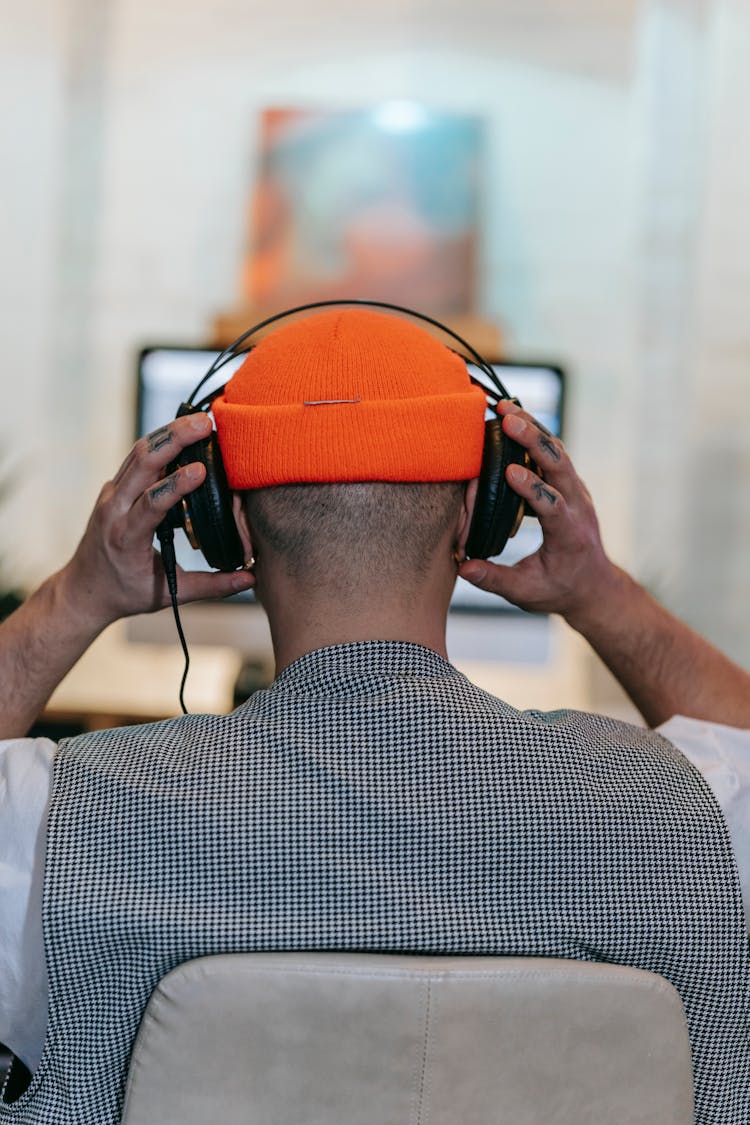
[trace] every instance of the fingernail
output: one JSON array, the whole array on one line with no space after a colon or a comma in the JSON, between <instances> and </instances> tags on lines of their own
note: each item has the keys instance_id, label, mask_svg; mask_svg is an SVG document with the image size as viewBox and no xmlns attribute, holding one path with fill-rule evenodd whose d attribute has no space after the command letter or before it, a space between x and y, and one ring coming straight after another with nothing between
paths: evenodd
<instances>
[{"instance_id":1,"label":"fingernail","mask_svg":"<svg viewBox=\"0 0 750 1125\"><path fill-rule=\"evenodd\" d=\"M254 578L248 571L238 571L233 575L231 584L233 589L238 591L250 588L254 583Z\"/></svg>"},{"instance_id":2,"label":"fingernail","mask_svg":"<svg viewBox=\"0 0 750 1125\"><path fill-rule=\"evenodd\" d=\"M190 415L190 423L192 428L197 431L205 432L206 428L206 422L210 420L206 414L202 412L201 412Z\"/></svg>"},{"instance_id":3,"label":"fingernail","mask_svg":"<svg viewBox=\"0 0 750 1125\"><path fill-rule=\"evenodd\" d=\"M190 481L198 480L202 478L203 474L203 467L201 463L195 462L186 466L184 469L185 476Z\"/></svg>"},{"instance_id":4,"label":"fingernail","mask_svg":"<svg viewBox=\"0 0 750 1125\"><path fill-rule=\"evenodd\" d=\"M474 584L477 583L481 583L485 579L487 572L486 568L475 564L470 564L468 573L465 572L465 565L460 568L461 577Z\"/></svg>"},{"instance_id":5,"label":"fingernail","mask_svg":"<svg viewBox=\"0 0 750 1125\"><path fill-rule=\"evenodd\" d=\"M507 478L512 482L519 484L524 482L526 470L521 466L516 464L512 464L507 467L506 472Z\"/></svg>"},{"instance_id":6,"label":"fingernail","mask_svg":"<svg viewBox=\"0 0 750 1125\"><path fill-rule=\"evenodd\" d=\"M513 414L507 414L505 418L503 426L505 432L511 435L521 436L526 429L527 424L524 419Z\"/></svg>"}]
</instances>

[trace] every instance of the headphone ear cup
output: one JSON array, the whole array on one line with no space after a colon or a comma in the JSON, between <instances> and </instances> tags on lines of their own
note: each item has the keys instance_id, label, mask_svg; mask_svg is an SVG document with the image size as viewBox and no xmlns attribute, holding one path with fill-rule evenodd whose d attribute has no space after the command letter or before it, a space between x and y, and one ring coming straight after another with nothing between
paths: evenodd
<instances>
[{"instance_id":1,"label":"headphone ear cup","mask_svg":"<svg viewBox=\"0 0 750 1125\"><path fill-rule=\"evenodd\" d=\"M232 511L232 495L228 485L222 457L216 434L214 430L208 437L184 449L177 460L179 466L201 461L206 467L206 478L199 487L184 498L184 515L183 524L192 544L200 550L211 567L223 571L237 570L244 562L243 549Z\"/></svg>"},{"instance_id":2,"label":"headphone ear cup","mask_svg":"<svg viewBox=\"0 0 750 1125\"><path fill-rule=\"evenodd\" d=\"M500 554L511 536L515 533L524 509L524 501L507 483L505 472L510 464L527 465L528 457L522 446L508 438L503 432L500 419L492 418L485 422L483 453L475 506L466 546L466 554L472 558L490 558Z\"/></svg>"}]
</instances>

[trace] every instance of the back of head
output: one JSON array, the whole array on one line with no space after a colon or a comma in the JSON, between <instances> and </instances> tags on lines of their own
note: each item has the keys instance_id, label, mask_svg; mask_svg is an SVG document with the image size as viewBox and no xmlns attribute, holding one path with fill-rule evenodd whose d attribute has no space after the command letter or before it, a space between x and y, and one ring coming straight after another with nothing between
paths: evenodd
<instances>
[{"instance_id":1,"label":"back of head","mask_svg":"<svg viewBox=\"0 0 750 1125\"><path fill-rule=\"evenodd\" d=\"M364 575L394 577L406 571L418 573L458 515L462 483L478 474L481 465L485 395L471 384L464 361L419 326L399 316L345 306L284 323L255 346L213 407L230 488L247 493L246 505L255 545L273 551L292 576L336 573L338 582L361 581Z\"/></svg>"},{"instance_id":2,"label":"back of head","mask_svg":"<svg viewBox=\"0 0 750 1125\"><path fill-rule=\"evenodd\" d=\"M270 551L293 581L332 585L340 598L388 583L410 584L421 580L441 545L449 556L464 493L463 482L369 482L286 485L247 491L244 498L255 551L260 557Z\"/></svg>"}]
</instances>

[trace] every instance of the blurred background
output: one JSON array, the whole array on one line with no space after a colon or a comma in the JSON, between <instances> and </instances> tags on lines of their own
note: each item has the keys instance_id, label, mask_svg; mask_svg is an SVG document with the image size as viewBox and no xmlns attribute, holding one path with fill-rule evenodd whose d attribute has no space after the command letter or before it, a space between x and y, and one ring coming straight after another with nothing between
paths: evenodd
<instances>
[{"instance_id":1,"label":"blurred background","mask_svg":"<svg viewBox=\"0 0 750 1125\"><path fill-rule=\"evenodd\" d=\"M342 292L387 296L460 321L502 356L557 361L569 371L566 439L597 503L608 549L661 599L745 665L750 667L750 217L750 6L743 0L386 0L370 7L326 0L27 0L6 17L0 47L0 90L3 102L0 323L2 330L1 582L4 588L28 587L68 558L102 482L113 474L133 440L136 354L146 343L206 344L293 300ZM374 123L400 147L401 161L384 187L383 162L367 132ZM437 119L441 124L421 150L403 140ZM416 159L418 187L404 170L405 152Z\"/></svg>"}]
</instances>

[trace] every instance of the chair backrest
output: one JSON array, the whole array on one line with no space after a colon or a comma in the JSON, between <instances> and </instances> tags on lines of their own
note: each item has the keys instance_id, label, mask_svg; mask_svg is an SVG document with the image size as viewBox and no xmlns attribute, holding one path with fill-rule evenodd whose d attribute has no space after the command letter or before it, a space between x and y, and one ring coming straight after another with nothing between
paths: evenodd
<instances>
[{"instance_id":1,"label":"chair backrest","mask_svg":"<svg viewBox=\"0 0 750 1125\"><path fill-rule=\"evenodd\" d=\"M284 953L214 955L182 964L159 983L145 1011L131 1059L123 1119L124 1125L409 1125L689 1125L693 1119L691 1055L682 1003L672 985L649 972L603 964L548 959Z\"/></svg>"}]
</instances>

